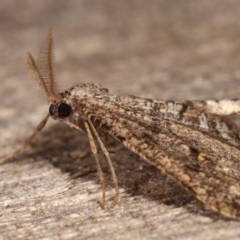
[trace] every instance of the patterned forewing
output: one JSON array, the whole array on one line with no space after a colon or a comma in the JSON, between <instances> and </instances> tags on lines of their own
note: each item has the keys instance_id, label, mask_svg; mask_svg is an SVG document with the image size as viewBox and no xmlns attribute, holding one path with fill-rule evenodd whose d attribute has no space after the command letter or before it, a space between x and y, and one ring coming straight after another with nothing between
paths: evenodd
<instances>
[{"instance_id":1,"label":"patterned forewing","mask_svg":"<svg viewBox=\"0 0 240 240\"><path fill-rule=\"evenodd\" d=\"M79 109L84 115L92 121L96 128L101 134L111 136L120 141L128 148L150 163L154 165L193 193L199 200L212 209L219 212L224 215L230 217L240 218L240 187L239 180L240 173L238 170L240 166L239 162L240 156L239 149L222 138L215 137L208 133L184 124L157 117L150 116L143 112L135 111L121 107L108 100L99 105L99 99L93 99L77 102L75 107Z\"/></svg>"}]
</instances>

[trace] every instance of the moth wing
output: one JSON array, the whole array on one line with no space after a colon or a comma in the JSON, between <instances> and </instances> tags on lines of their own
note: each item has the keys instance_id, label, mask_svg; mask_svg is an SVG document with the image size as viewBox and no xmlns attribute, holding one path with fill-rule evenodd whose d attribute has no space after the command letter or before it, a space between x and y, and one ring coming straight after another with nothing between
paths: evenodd
<instances>
[{"instance_id":1,"label":"moth wing","mask_svg":"<svg viewBox=\"0 0 240 240\"><path fill-rule=\"evenodd\" d=\"M240 153L239 149L240 141L236 139L233 140L233 144L222 137L212 134L199 128L155 116L151 116L142 112L135 111L134 109L127 111L121 107L108 102L97 107L99 108L94 107L94 101L88 101L88 104L79 107L93 123L97 123L95 126L98 131L102 132L119 140L129 149L134 152L169 176L181 185L192 192L195 196L198 199L211 209L220 213L225 216L240 219ZM216 115L208 115L217 121ZM94 108L94 111L89 110Z\"/></svg>"}]
</instances>

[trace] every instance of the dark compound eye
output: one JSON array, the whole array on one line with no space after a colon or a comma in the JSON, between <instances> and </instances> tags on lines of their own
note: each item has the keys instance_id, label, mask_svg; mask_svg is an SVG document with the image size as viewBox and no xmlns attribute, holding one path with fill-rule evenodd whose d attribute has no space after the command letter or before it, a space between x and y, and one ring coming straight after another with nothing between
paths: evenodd
<instances>
[{"instance_id":1,"label":"dark compound eye","mask_svg":"<svg viewBox=\"0 0 240 240\"><path fill-rule=\"evenodd\" d=\"M71 112L71 108L68 104L64 103L60 103L58 107L58 116L64 118L64 117L68 117L69 116Z\"/></svg>"},{"instance_id":2,"label":"dark compound eye","mask_svg":"<svg viewBox=\"0 0 240 240\"><path fill-rule=\"evenodd\" d=\"M52 117L54 114L54 105L52 103L49 108L49 112Z\"/></svg>"}]
</instances>

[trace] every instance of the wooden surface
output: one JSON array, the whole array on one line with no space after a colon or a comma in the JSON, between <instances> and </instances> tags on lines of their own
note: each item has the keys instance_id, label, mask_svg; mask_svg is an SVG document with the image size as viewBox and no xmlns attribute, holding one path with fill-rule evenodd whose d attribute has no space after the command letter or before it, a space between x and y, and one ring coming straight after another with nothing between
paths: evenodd
<instances>
[{"instance_id":1,"label":"wooden surface","mask_svg":"<svg viewBox=\"0 0 240 240\"><path fill-rule=\"evenodd\" d=\"M132 94L144 97L167 99L218 99L239 97L240 67L240 6L237 0L200 1L136 0L113 1L109 0L73 0L11 1L3 0L0 4L0 77L1 81L0 140L1 155L11 152L29 135L49 110L44 97L34 81L28 76L24 63L27 50L37 54L50 26L54 29L56 56L56 70L62 91L76 83L95 82L102 84L115 94ZM240 222L225 219L206 209L192 196L157 170L129 151L123 148L111 155L118 177L121 192L119 204L113 209L101 209L99 202L101 198L101 190L93 157L89 155L81 159L79 155L89 146L85 135L51 120L26 153L14 161L0 166L0 239L197 239L240 239ZM108 206L114 193L109 170L103 160L103 168L108 188ZM76 179L69 177L79 171L82 175ZM116 146L116 142L109 142L108 147Z\"/></svg>"}]
</instances>

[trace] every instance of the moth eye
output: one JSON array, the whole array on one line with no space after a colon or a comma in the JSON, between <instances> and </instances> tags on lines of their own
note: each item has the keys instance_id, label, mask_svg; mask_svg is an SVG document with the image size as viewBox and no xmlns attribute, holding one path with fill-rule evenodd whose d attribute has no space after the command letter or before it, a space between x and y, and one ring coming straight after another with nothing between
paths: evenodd
<instances>
[{"instance_id":1,"label":"moth eye","mask_svg":"<svg viewBox=\"0 0 240 240\"><path fill-rule=\"evenodd\" d=\"M52 103L49 108L49 112L52 117L54 114L54 105Z\"/></svg>"},{"instance_id":2,"label":"moth eye","mask_svg":"<svg viewBox=\"0 0 240 240\"><path fill-rule=\"evenodd\" d=\"M69 116L71 112L71 108L68 104L64 103L60 103L58 107L58 116L60 117L64 117L62 118Z\"/></svg>"}]
</instances>

